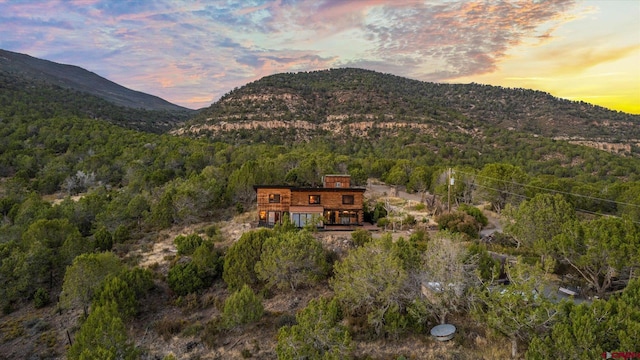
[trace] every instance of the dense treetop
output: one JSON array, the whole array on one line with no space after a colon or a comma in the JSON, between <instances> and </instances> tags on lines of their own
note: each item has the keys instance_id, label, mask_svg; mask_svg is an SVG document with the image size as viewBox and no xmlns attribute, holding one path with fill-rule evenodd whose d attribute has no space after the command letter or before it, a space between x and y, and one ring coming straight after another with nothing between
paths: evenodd
<instances>
[{"instance_id":1,"label":"dense treetop","mask_svg":"<svg viewBox=\"0 0 640 360\"><path fill-rule=\"evenodd\" d=\"M9 119L16 116L31 121L45 118L66 117L79 117L105 120L123 127L143 131L159 133L164 132L181 122L185 121L193 111L185 109L171 109L151 110L120 105L91 94L71 88L63 87L45 79L26 77L22 74L7 71L4 67L0 66L0 115L0 119Z\"/></svg>"}]
</instances>

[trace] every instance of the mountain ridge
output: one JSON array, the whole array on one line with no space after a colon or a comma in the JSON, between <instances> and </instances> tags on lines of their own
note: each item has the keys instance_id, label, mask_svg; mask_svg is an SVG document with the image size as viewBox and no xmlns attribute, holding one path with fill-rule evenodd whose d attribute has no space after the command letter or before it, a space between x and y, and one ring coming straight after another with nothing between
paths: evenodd
<instances>
[{"instance_id":1,"label":"mountain ridge","mask_svg":"<svg viewBox=\"0 0 640 360\"><path fill-rule=\"evenodd\" d=\"M196 111L177 106L157 97L128 89L77 66L60 64L31 57L27 55L0 50L0 121L3 116L10 118L16 115L22 118L34 120L39 118L80 117L106 121L122 127L148 132L164 133L184 122Z\"/></svg>"},{"instance_id":2,"label":"mountain ridge","mask_svg":"<svg viewBox=\"0 0 640 360\"><path fill-rule=\"evenodd\" d=\"M493 127L523 132L533 135L585 144L598 143L600 147L619 149L626 153L634 151L640 142L640 116L615 111L591 104L560 99L541 91L474 84L449 84L429 83L363 69L345 68L310 72L274 74L255 81L226 94L218 101L201 111L175 133L199 136L216 136L230 130L268 128L295 128L311 137L314 131L330 129L343 131L357 123L371 123L373 127L392 128L399 124L427 124L441 126L452 131L478 133ZM603 145L624 143L624 147Z\"/></svg>"},{"instance_id":3,"label":"mountain ridge","mask_svg":"<svg viewBox=\"0 0 640 360\"><path fill-rule=\"evenodd\" d=\"M94 95L117 105L130 108L161 111L194 111L187 108L173 104L159 97L127 88L90 71L75 65L63 64L30 56L30 55L18 53L0 49L0 69L4 72L13 74L33 80L41 80L65 88L79 91Z\"/></svg>"}]
</instances>

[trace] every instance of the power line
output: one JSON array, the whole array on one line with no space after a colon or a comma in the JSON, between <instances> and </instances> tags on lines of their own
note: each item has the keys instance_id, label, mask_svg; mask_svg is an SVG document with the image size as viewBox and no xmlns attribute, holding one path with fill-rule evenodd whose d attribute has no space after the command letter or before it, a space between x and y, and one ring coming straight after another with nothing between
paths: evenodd
<instances>
[{"instance_id":1,"label":"power line","mask_svg":"<svg viewBox=\"0 0 640 360\"><path fill-rule=\"evenodd\" d=\"M511 195L530 200L532 197L503 190L494 188L488 186L482 185L475 183L474 186L482 187ZM574 206L574 209L581 212L599 216L604 216L611 217L619 219L622 219L622 217L615 215L605 214L599 213L584 209L579 208ZM640 224L640 221L634 221L632 220L633 223Z\"/></svg>"},{"instance_id":2,"label":"power line","mask_svg":"<svg viewBox=\"0 0 640 360\"><path fill-rule=\"evenodd\" d=\"M551 192L581 197L613 203L636 207L640 207L640 205L599 198L591 196L584 195L567 192L544 188L532 185L518 183L514 181L499 179L491 177L474 174L456 170L460 173L474 177L479 177L508 183L521 186L522 187L530 187L541 190L545 190ZM479 184L474 181L474 186L482 187L499 192L526 199L532 199L532 197L512 192L506 190L493 188L489 186ZM620 216L598 213L588 210L580 208L574 206L574 209L581 212L601 216L607 216L621 219ZM640 224L640 221L632 221L633 223Z\"/></svg>"},{"instance_id":3,"label":"power line","mask_svg":"<svg viewBox=\"0 0 640 360\"><path fill-rule=\"evenodd\" d=\"M471 176L489 179L508 183L524 187L528 187L560 194L568 195L606 202L622 205L630 206L640 208L640 205L636 204L607 199L600 198L592 196L579 194L558 190L550 189L528 184L523 184L512 181L500 179L495 178L481 175L468 173L463 171L455 170L457 172ZM492 189L498 191L505 192L504 190L496 189ZM475 185L482 186L477 184Z\"/></svg>"}]
</instances>

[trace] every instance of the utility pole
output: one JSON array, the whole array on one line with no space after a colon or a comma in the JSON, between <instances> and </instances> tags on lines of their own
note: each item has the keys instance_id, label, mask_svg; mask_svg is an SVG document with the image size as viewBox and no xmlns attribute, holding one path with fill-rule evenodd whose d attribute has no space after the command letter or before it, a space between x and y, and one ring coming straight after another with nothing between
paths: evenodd
<instances>
[{"instance_id":1,"label":"utility pole","mask_svg":"<svg viewBox=\"0 0 640 360\"><path fill-rule=\"evenodd\" d=\"M452 176L453 171L452 170L450 167L448 170L448 211L450 214L451 210L451 188L454 184L454 179Z\"/></svg>"},{"instance_id":2,"label":"utility pole","mask_svg":"<svg viewBox=\"0 0 640 360\"><path fill-rule=\"evenodd\" d=\"M448 186L448 205L447 210L448 208L448 213L450 213L451 207L451 168L449 168L448 171L448 180L447 178Z\"/></svg>"}]
</instances>

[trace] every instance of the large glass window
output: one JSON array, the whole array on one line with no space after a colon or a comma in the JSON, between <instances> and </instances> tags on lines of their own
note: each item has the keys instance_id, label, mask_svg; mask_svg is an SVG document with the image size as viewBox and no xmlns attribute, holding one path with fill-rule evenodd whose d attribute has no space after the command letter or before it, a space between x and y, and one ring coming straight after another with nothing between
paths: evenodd
<instances>
[{"instance_id":1,"label":"large glass window","mask_svg":"<svg viewBox=\"0 0 640 360\"><path fill-rule=\"evenodd\" d=\"M319 215L318 214L308 213L292 213L291 216L291 220L295 225L297 227L303 227L315 221L314 217L318 217Z\"/></svg>"},{"instance_id":2,"label":"large glass window","mask_svg":"<svg viewBox=\"0 0 640 360\"><path fill-rule=\"evenodd\" d=\"M328 210L324 212L325 224L332 225L358 225L358 211L348 211L332 210Z\"/></svg>"},{"instance_id":3,"label":"large glass window","mask_svg":"<svg viewBox=\"0 0 640 360\"><path fill-rule=\"evenodd\" d=\"M269 203L280 203L280 194L269 194Z\"/></svg>"},{"instance_id":4,"label":"large glass window","mask_svg":"<svg viewBox=\"0 0 640 360\"><path fill-rule=\"evenodd\" d=\"M321 204L320 195L309 195L309 204Z\"/></svg>"},{"instance_id":5,"label":"large glass window","mask_svg":"<svg viewBox=\"0 0 640 360\"><path fill-rule=\"evenodd\" d=\"M353 211L342 211L340 214L340 223L343 224L357 224L357 212Z\"/></svg>"}]
</instances>

